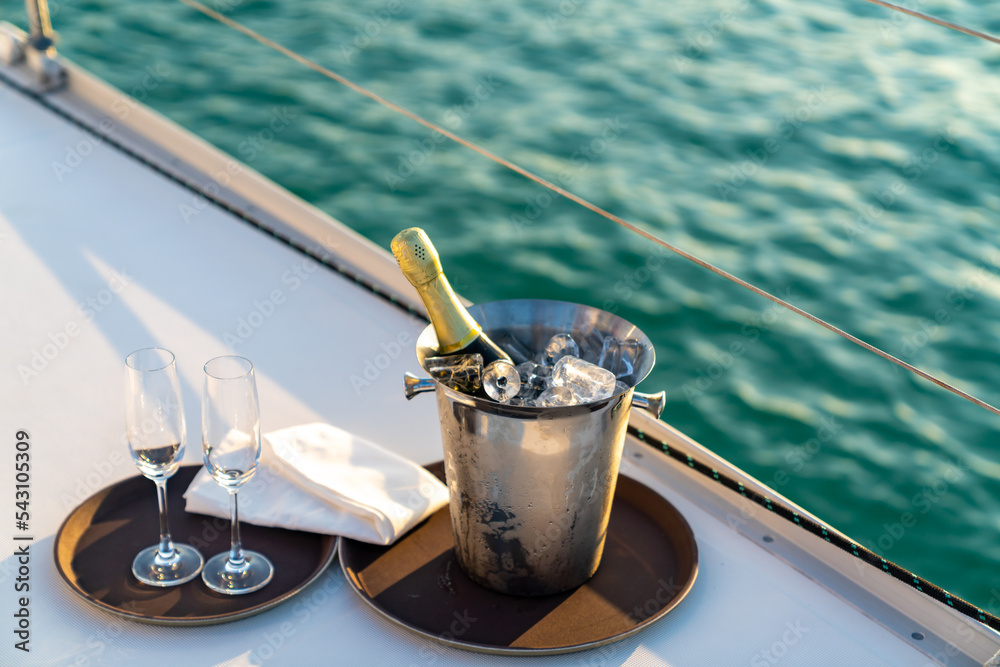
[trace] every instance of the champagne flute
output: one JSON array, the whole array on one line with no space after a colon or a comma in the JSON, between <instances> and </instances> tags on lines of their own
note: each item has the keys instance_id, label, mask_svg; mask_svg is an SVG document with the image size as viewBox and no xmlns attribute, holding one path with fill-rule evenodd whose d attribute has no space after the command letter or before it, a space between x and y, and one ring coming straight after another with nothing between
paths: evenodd
<instances>
[{"instance_id":1,"label":"champagne flute","mask_svg":"<svg viewBox=\"0 0 1000 667\"><path fill-rule=\"evenodd\" d=\"M200 553L190 545L173 543L169 529L166 482L177 470L184 455L186 432L180 388L173 354L165 349L147 348L133 352L126 358L127 376L126 399L126 429L131 456L141 473L156 484L159 509L160 544L141 550L133 561L132 572L139 581L149 585L162 587L179 585L196 577L205 562Z\"/></svg>"},{"instance_id":2,"label":"champagne flute","mask_svg":"<svg viewBox=\"0 0 1000 667\"><path fill-rule=\"evenodd\" d=\"M202 409L203 454L206 468L217 483L227 490L230 496L232 538L230 550L210 558L203 569L202 578L208 587L221 593L233 595L249 593L265 586L273 577L273 565L264 555L242 548L239 530L237 492L254 474L261 452L259 406L253 367L249 360L236 356L220 356L205 363L205 381Z\"/></svg>"}]
</instances>

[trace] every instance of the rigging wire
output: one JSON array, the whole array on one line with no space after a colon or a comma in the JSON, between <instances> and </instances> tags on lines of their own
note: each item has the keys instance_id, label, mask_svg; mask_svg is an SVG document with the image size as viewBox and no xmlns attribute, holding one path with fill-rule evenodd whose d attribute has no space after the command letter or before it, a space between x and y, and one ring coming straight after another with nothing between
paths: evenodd
<instances>
[{"instance_id":1,"label":"rigging wire","mask_svg":"<svg viewBox=\"0 0 1000 667\"><path fill-rule=\"evenodd\" d=\"M865 0L865 1L905 14L972 36L995 43L1000 44L1000 37L976 30L929 15L918 11L880 0Z\"/></svg>"},{"instance_id":2,"label":"rigging wire","mask_svg":"<svg viewBox=\"0 0 1000 667\"><path fill-rule=\"evenodd\" d=\"M192 8L321 74L390 109L454 141L568 199L696 264L761 296L805 318L932 383L1000 416L1000 409L913 365L768 292L660 238L638 226L492 152L413 112L386 99L324 66L317 63L195 0L178 0ZM926 16L877 0L866 0L924 18ZM998 39L963 28L964 32L1000 43ZM938 20L933 21L950 28L956 25Z\"/></svg>"}]
</instances>

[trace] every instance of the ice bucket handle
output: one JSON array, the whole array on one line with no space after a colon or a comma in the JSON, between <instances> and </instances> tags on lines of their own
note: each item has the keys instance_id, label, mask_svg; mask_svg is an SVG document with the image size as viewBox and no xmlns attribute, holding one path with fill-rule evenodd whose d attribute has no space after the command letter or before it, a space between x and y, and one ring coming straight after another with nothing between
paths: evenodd
<instances>
[{"instance_id":1,"label":"ice bucket handle","mask_svg":"<svg viewBox=\"0 0 1000 667\"><path fill-rule=\"evenodd\" d=\"M433 379L429 378L421 378L407 371L404 375L404 392L407 399L408 400L419 394L435 390L435 383Z\"/></svg>"},{"instance_id":2,"label":"ice bucket handle","mask_svg":"<svg viewBox=\"0 0 1000 667\"><path fill-rule=\"evenodd\" d=\"M665 398L665 391L649 394L633 391L632 401L631 405L645 410L651 413L654 417L659 418L663 410ZM431 378L421 378L407 371L404 375L404 393L408 400L419 394L427 392L434 391L436 383Z\"/></svg>"},{"instance_id":3,"label":"ice bucket handle","mask_svg":"<svg viewBox=\"0 0 1000 667\"><path fill-rule=\"evenodd\" d=\"M665 397L665 391L657 392L653 394L648 394L636 391L633 391L632 406L644 409L653 415L658 420L661 415L664 407Z\"/></svg>"}]
</instances>

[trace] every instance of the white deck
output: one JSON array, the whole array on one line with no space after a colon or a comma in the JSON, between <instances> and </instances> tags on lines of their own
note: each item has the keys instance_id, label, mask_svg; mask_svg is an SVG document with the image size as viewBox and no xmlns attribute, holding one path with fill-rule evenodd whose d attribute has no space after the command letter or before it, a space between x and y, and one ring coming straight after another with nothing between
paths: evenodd
<instances>
[{"instance_id":1,"label":"white deck","mask_svg":"<svg viewBox=\"0 0 1000 667\"><path fill-rule=\"evenodd\" d=\"M682 511L694 528L700 551L700 574L688 599L655 626L623 642L582 653L543 658L504 658L467 653L415 638L374 613L352 593L337 565L296 600L256 617L219 626L177 629L140 625L108 616L76 599L56 573L51 552L54 533L72 506L101 487L136 473L123 442L123 358L131 350L155 343L175 351L182 379L189 434L186 462L200 461L198 425L201 366L209 357L235 350L255 361L265 431L316 420L330 421L422 463L442 458L433 399L403 399L401 373L419 370L411 350L421 322L215 206L208 206L187 224L178 209L192 201L192 193L0 83L0 431L3 472L0 499L10 508L14 432L27 429L32 440L31 654L14 651L12 635L14 557L0 561L1 665L314 665L410 665L517 664L722 666L737 665L870 666L979 665L1000 646L992 633L776 518L753 513L736 533L725 520L739 515L742 499L636 442L628 442L623 471L658 490ZM402 353L367 386L358 390L350 378L403 337ZM60 178L52 167L82 142L93 148L80 164ZM245 341L228 347L241 319L260 323ZM3 554L12 552L13 522L9 514L0 524ZM919 649L940 649L941 641L954 641L956 650L936 660ZM767 549L753 538L765 530L777 538ZM877 589L881 601L865 602L864 588ZM908 633L920 630L929 638L915 643ZM80 308L94 301L92 321ZM680 440L663 426L644 426ZM344 241L347 256L361 251Z\"/></svg>"}]
</instances>

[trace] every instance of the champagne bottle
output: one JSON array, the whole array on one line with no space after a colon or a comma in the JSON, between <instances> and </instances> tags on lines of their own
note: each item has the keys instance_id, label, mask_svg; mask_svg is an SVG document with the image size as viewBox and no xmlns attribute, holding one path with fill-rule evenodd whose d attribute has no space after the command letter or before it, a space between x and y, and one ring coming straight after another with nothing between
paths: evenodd
<instances>
[{"instance_id":1,"label":"champagne bottle","mask_svg":"<svg viewBox=\"0 0 1000 667\"><path fill-rule=\"evenodd\" d=\"M391 241L391 249L405 277L415 287L425 306L437 336L439 356L481 354L484 367L498 360L511 361L509 355L487 336L461 303L442 271L439 256L427 235L422 229L414 227L402 231Z\"/></svg>"}]
</instances>

